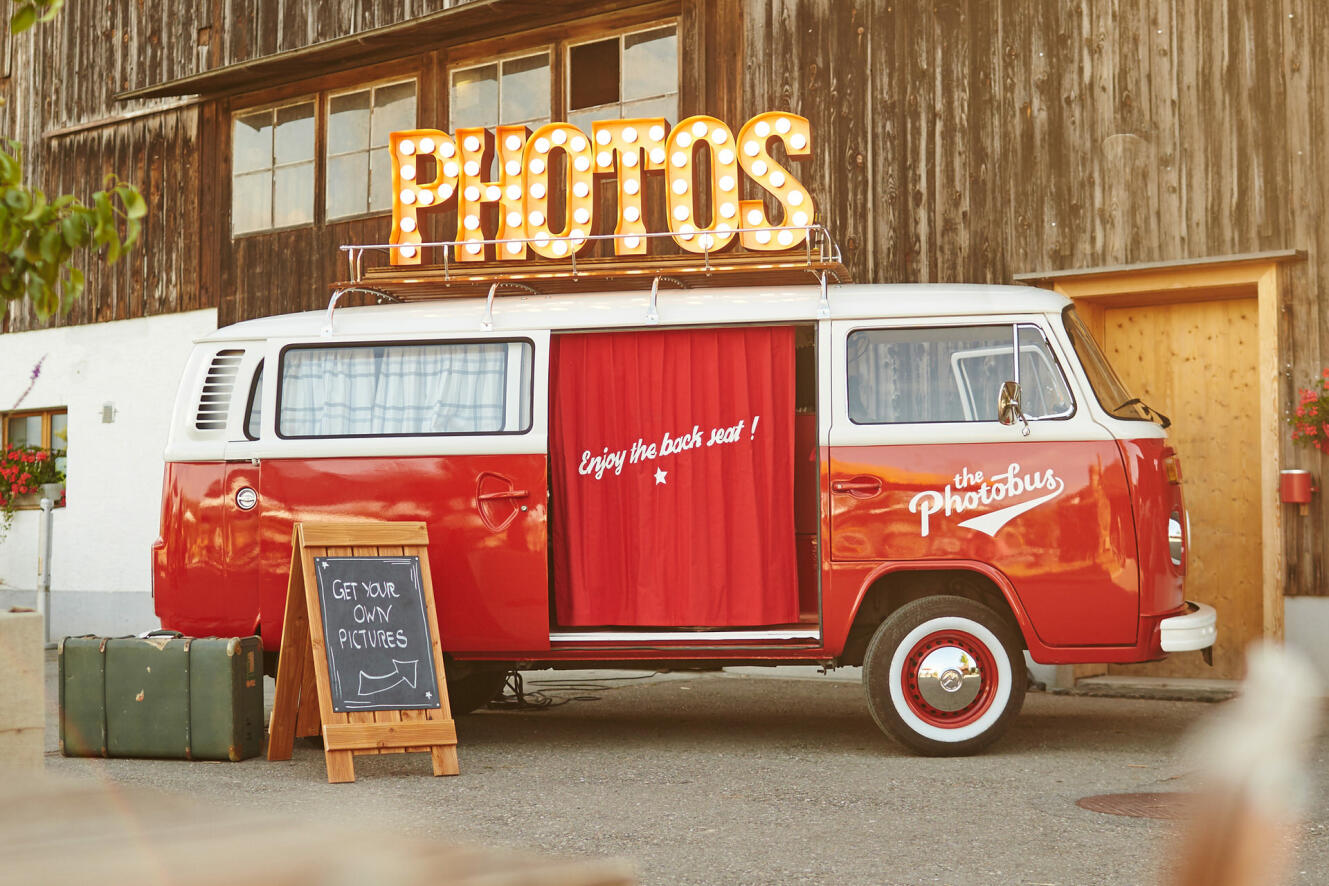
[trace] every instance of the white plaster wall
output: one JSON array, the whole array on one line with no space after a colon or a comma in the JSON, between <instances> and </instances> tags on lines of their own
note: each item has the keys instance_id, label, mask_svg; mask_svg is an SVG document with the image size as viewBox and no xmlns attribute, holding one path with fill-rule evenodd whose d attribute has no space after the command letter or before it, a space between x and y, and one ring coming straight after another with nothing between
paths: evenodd
<instances>
[{"instance_id":1,"label":"white plaster wall","mask_svg":"<svg viewBox=\"0 0 1329 886\"><path fill-rule=\"evenodd\" d=\"M1308 657L1318 670L1321 680L1321 691L1329 696L1329 597L1290 596L1285 598L1285 644Z\"/></svg>"},{"instance_id":2,"label":"white plaster wall","mask_svg":"<svg viewBox=\"0 0 1329 886\"><path fill-rule=\"evenodd\" d=\"M19 408L68 407L67 508L55 510L52 564L52 637L73 633L120 633L157 627L151 604L151 545L158 533L164 446L178 383L194 339L216 329L216 312L212 309L166 316L0 335L0 410L10 410L29 383L32 368L45 355L41 375ZM39 512L19 511L0 547L0 604L32 605L35 598ZM114 422L102 423L104 403L115 405Z\"/></svg>"}]
</instances>

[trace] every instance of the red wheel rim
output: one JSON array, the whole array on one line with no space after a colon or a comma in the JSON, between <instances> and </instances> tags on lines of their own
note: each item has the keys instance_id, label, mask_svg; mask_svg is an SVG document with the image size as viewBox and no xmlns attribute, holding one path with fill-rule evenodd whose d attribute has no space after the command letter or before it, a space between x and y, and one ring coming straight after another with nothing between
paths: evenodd
<instances>
[{"instance_id":1,"label":"red wheel rim","mask_svg":"<svg viewBox=\"0 0 1329 886\"><path fill-rule=\"evenodd\" d=\"M908 652L901 675L903 695L911 711L926 723L942 728L959 728L974 722L983 716L991 707L998 688L998 673L995 659L986 645L967 632L951 629L931 633L919 641ZM980 687L978 694L970 703L957 710L950 711L939 709L924 698L919 683L920 666L929 654L944 647L958 647L971 658L979 675Z\"/></svg>"}]
</instances>

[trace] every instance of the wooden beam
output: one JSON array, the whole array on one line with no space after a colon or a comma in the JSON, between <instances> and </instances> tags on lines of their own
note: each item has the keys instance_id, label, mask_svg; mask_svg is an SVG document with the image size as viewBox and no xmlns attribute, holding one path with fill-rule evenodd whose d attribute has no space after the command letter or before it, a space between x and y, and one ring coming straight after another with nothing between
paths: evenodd
<instances>
[{"instance_id":1,"label":"wooden beam","mask_svg":"<svg viewBox=\"0 0 1329 886\"><path fill-rule=\"evenodd\" d=\"M1012 276L1014 282L1033 285L1046 284L1057 286L1063 281L1093 278L1137 276L1151 273L1196 272L1241 265L1258 268L1273 263L1306 261L1307 254L1300 250L1277 250L1264 252L1215 256L1198 259L1181 259L1162 262L1066 269L1055 271L1018 273Z\"/></svg>"},{"instance_id":2,"label":"wooden beam","mask_svg":"<svg viewBox=\"0 0 1329 886\"><path fill-rule=\"evenodd\" d=\"M1261 477L1261 497L1260 504L1262 539L1263 593L1263 634L1267 638L1281 643L1284 633L1284 551L1282 529L1282 506L1280 494L1281 437L1279 326L1282 302L1280 266L1276 263L1267 266L1258 283L1258 350L1259 426Z\"/></svg>"},{"instance_id":3,"label":"wooden beam","mask_svg":"<svg viewBox=\"0 0 1329 886\"><path fill-rule=\"evenodd\" d=\"M398 723L373 723L324 724L323 731L325 749L337 751L406 748L434 745L455 745L457 741L454 721L449 720L421 721L405 721Z\"/></svg>"},{"instance_id":4,"label":"wooden beam","mask_svg":"<svg viewBox=\"0 0 1329 886\"><path fill-rule=\"evenodd\" d=\"M303 544L308 547L316 547L398 545L428 545L427 526L422 522L382 523L329 523L309 522L301 524Z\"/></svg>"}]
</instances>

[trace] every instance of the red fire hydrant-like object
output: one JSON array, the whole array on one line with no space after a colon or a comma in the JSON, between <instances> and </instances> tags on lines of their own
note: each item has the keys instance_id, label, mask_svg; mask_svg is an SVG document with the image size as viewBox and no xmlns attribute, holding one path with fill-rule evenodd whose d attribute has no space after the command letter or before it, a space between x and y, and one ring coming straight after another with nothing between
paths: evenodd
<instances>
[{"instance_id":1,"label":"red fire hydrant-like object","mask_svg":"<svg viewBox=\"0 0 1329 886\"><path fill-rule=\"evenodd\" d=\"M1299 504L1299 512L1303 515L1308 513L1312 494L1318 491L1318 487L1314 487L1312 477L1309 471L1300 469L1290 469L1280 471L1280 484L1281 500L1285 503Z\"/></svg>"}]
</instances>

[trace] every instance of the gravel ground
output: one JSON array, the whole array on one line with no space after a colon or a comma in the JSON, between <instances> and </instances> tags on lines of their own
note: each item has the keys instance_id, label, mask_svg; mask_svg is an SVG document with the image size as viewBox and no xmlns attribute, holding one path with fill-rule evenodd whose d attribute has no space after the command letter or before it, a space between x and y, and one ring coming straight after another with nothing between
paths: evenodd
<instances>
[{"instance_id":1,"label":"gravel ground","mask_svg":"<svg viewBox=\"0 0 1329 886\"><path fill-rule=\"evenodd\" d=\"M1057 884L1137 884L1154 882L1174 827L1167 822L1089 812L1074 804L1081 797L1111 793L1189 790L1193 779L1175 749L1179 737L1218 705L1030 693L1021 716L997 746L982 756L959 759L914 758L878 733L855 681L708 672L656 675L540 672L527 674L527 686L566 703L541 710L488 710L458 720L461 777L432 778L425 756L358 757L355 784L327 785L321 749L301 740L291 762L202 763L62 758L57 751L55 660L48 663L48 773L148 786L223 806L344 824L349 816L408 836L568 854L628 857L646 884ZM1314 784L1291 882L1311 886L1329 878L1329 799L1323 784ZM1329 742L1322 736L1315 746L1313 772L1323 774L1329 761Z\"/></svg>"}]
</instances>

